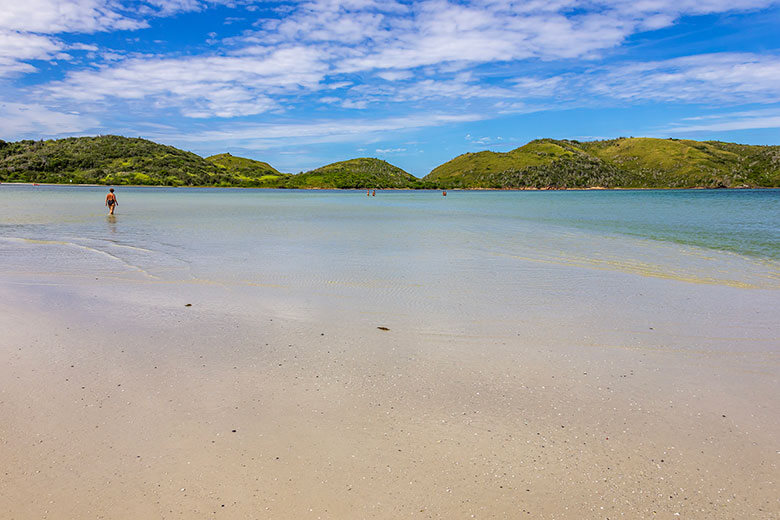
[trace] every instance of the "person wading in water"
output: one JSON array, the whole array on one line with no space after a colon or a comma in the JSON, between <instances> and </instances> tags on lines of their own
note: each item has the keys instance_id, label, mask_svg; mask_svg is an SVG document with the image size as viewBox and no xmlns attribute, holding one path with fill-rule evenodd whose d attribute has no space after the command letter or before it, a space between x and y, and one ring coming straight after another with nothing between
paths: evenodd
<instances>
[{"instance_id":1,"label":"person wading in water","mask_svg":"<svg viewBox=\"0 0 780 520\"><path fill-rule=\"evenodd\" d=\"M114 189L110 188L109 192L106 196L105 204L109 209L109 215L113 215L116 206L118 206L118 202L116 197L114 193Z\"/></svg>"}]
</instances>

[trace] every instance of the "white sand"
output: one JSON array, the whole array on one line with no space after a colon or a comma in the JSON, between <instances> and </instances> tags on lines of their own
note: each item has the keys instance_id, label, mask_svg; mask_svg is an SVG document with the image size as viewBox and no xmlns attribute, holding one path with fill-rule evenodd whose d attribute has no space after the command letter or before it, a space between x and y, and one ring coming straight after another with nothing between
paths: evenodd
<instances>
[{"instance_id":1,"label":"white sand","mask_svg":"<svg viewBox=\"0 0 780 520\"><path fill-rule=\"evenodd\" d=\"M242 294L220 287L113 282L110 289L87 280L41 279L41 286L7 275L0 289L0 519L36 518L272 518L276 519L427 518L603 518L770 519L779 517L780 418L776 313L766 306L777 302L776 292L709 286L625 276L613 289L614 307L601 302L596 310L578 306L566 314L521 316L516 327L458 322L432 316L421 324L398 315L381 317L338 302L329 306L317 300L281 306L272 297L251 307ZM645 290L646 300L628 298Z\"/></svg>"}]
</instances>

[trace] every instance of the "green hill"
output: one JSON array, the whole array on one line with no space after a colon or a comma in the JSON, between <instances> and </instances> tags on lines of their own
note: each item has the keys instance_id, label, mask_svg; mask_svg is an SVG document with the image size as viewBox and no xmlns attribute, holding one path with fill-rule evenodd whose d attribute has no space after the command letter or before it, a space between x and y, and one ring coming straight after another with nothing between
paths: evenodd
<instances>
[{"instance_id":1,"label":"green hill","mask_svg":"<svg viewBox=\"0 0 780 520\"><path fill-rule=\"evenodd\" d=\"M305 173L291 176L286 183L284 187L295 188L409 188L414 186L418 179L405 171L382 160L373 158L358 158L327 165Z\"/></svg>"},{"instance_id":2,"label":"green hill","mask_svg":"<svg viewBox=\"0 0 780 520\"><path fill-rule=\"evenodd\" d=\"M35 141L28 140L10 143L0 140L0 182L85 183L122 185L127 184L184 186L262 186L267 182L261 179L271 171L279 174L272 168L258 168L256 175L249 171L238 167L232 168L209 161L195 154L142 139L109 135L94 137L84 137Z\"/></svg>"},{"instance_id":3,"label":"green hill","mask_svg":"<svg viewBox=\"0 0 780 520\"><path fill-rule=\"evenodd\" d=\"M780 146L761 146L741 145L711 141L705 142L686 140L643 138L621 138L616 140L584 142L546 139L536 140L507 153L485 152L464 154L434 169L423 181L440 187L487 188L574 188L597 187L697 187L780 186Z\"/></svg>"},{"instance_id":4,"label":"green hill","mask_svg":"<svg viewBox=\"0 0 780 520\"><path fill-rule=\"evenodd\" d=\"M276 187L281 183L288 179L291 175L281 173L269 164L265 162L234 156L229 153L224 153L207 157L206 160L214 164L219 168L227 172L234 178L239 180L243 183L250 183L254 186L259 186Z\"/></svg>"},{"instance_id":5,"label":"green hill","mask_svg":"<svg viewBox=\"0 0 780 520\"><path fill-rule=\"evenodd\" d=\"M624 138L612 140L579 143L584 150L627 171L635 172L645 186L684 187L694 186L717 187L732 187L744 185L757 186L780 186L780 146L759 146L707 141L702 142L690 140L644 138Z\"/></svg>"},{"instance_id":6,"label":"green hill","mask_svg":"<svg viewBox=\"0 0 780 520\"><path fill-rule=\"evenodd\" d=\"M521 147L506 153L500 153L487 151L464 154L436 168L422 180L435 183L442 187L457 188L499 188L615 186L624 184L628 177L612 165L585 152L571 142L546 139L533 141Z\"/></svg>"},{"instance_id":7,"label":"green hill","mask_svg":"<svg viewBox=\"0 0 780 520\"><path fill-rule=\"evenodd\" d=\"M626 138L587 142L541 139L505 153L487 151L463 154L436 168L422 180L380 159L360 158L335 163L296 175L281 173L267 163L225 154L214 155L205 159L193 153L143 139L108 135L51 140L7 142L0 140L0 182L15 182L167 185L172 186L224 186L290 188L542 188L633 187L668 188L699 187L780 187L780 146L759 146L709 141L644 138Z\"/></svg>"}]
</instances>

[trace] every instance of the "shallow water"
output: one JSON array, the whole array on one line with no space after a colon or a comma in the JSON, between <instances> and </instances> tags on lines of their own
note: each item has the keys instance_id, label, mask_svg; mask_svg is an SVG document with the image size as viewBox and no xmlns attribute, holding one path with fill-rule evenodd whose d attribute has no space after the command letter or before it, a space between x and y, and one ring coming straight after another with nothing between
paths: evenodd
<instances>
[{"instance_id":1,"label":"shallow water","mask_svg":"<svg viewBox=\"0 0 780 520\"><path fill-rule=\"evenodd\" d=\"M368 198L363 191L299 191L220 189L119 188L117 215L107 218L102 187L1 186L0 191L0 257L5 273L25 282L67 278L83 285L95 279L170 285L170 290L158 292L162 299L189 286L207 291L199 300L214 298L218 287L225 295L222 307L253 314L273 312L281 316L311 320L390 321L407 327L481 333L487 330L514 328L520 322L565 325L582 337L586 325L603 330L602 322L637 323L664 310L678 314L667 318L680 330L697 328L696 320L682 317L697 310L742 321L753 309L743 301L775 297L780 286L780 190L683 191L451 192L446 198L434 191L387 191ZM685 287L693 285L740 289L726 299L687 295ZM638 302L652 292L657 295L648 308ZM755 289L770 290L769 295L756 296ZM672 285L649 284L650 280L667 281Z\"/></svg>"},{"instance_id":2,"label":"shallow water","mask_svg":"<svg viewBox=\"0 0 780 520\"><path fill-rule=\"evenodd\" d=\"M695 282L747 287L780 287L780 190L701 191L450 192L448 198L431 191L388 191L369 198L361 191L300 191L215 189L119 188L120 205L116 217L105 216L103 187L0 186L0 191L0 257L7 270L79 274L86 268L94 272L122 276L138 275L153 280L191 280L238 285L275 285L304 288L336 286L364 287L387 292L414 292L418 287L468 296L493 286L485 298L523 279L527 269L548 265L564 265ZM27 257L32 249L41 253L32 264Z\"/></svg>"},{"instance_id":3,"label":"shallow water","mask_svg":"<svg viewBox=\"0 0 780 520\"><path fill-rule=\"evenodd\" d=\"M549 248L561 245L561 240L571 247L572 256L588 251L583 242L608 238L630 243L630 239L653 240L660 244L677 244L731 252L757 258L780 259L780 190L662 190L531 192L450 192L448 198L432 191L384 191L376 197L366 197L363 191L324 191L152 188L128 187L118 190L121 204L115 219L104 218L103 187L17 186L0 185L0 231L4 237L21 237L42 240L97 240L165 253L167 247L184 248L190 257L210 258L215 248L225 255L238 250L258 253L265 246L287 245L289 253L336 255L360 250L389 255L401 247L416 249L436 245L443 256L457 250L480 249L499 243L507 250ZM461 240L452 242L451 233L462 234ZM253 256L251 263L263 261Z\"/></svg>"}]
</instances>

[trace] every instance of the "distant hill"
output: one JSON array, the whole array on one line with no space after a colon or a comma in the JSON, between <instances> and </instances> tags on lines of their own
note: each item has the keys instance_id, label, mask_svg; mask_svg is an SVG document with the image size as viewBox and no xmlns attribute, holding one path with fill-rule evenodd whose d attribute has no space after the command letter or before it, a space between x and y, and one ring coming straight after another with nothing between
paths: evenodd
<instances>
[{"instance_id":1,"label":"distant hill","mask_svg":"<svg viewBox=\"0 0 780 520\"><path fill-rule=\"evenodd\" d=\"M436 168L422 180L435 183L442 187L459 188L521 188L611 186L633 184L633 180L611 164L589 154L570 142L545 139L531 142L517 149L504 153L486 151L464 154Z\"/></svg>"},{"instance_id":2,"label":"distant hill","mask_svg":"<svg viewBox=\"0 0 780 520\"><path fill-rule=\"evenodd\" d=\"M234 156L229 153L216 154L205 159L229 173L233 178L238 179L242 182L257 186L277 187L291 177L291 175L281 173L268 163L251 159Z\"/></svg>"},{"instance_id":3,"label":"distant hill","mask_svg":"<svg viewBox=\"0 0 780 520\"><path fill-rule=\"evenodd\" d=\"M109 135L51 140L7 142L0 140L0 182L15 182L164 185L175 186L224 186L286 188L529 188L552 189L602 187L650 188L719 187L780 187L780 146L759 146L709 141L644 138L626 138L587 142L568 140L539 139L506 153L487 151L463 154L439 166L423 179L418 179L400 168L376 158L359 158L335 163L295 175L280 172L267 163L225 153L203 158L193 153L143 139Z\"/></svg>"},{"instance_id":4,"label":"distant hill","mask_svg":"<svg viewBox=\"0 0 780 520\"><path fill-rule=\"evenodd\" d=\"M622 138L613 140L586 142L546 139L536 140L507 153L485 152L464 154L436 168L422 180L426 183L449 188L570 188L601 187L653 187L666 188L697 187L780 186L780 146L762 146L742 145L712 141L702 142L687 140L643 138Z\"/></svg>"},{"instance_id":5,"label":"distant hill","mask_svg":"<svg viewBox=\"0 0 780 520\"><path fill-rule=\"evenodd\" d=\"M613 164L620 169L635 173L642 186L661 187L686 187L693 186L716 187L734 187L744 185L769 187L780 186L780 146L767 146L745 145L715 141L704 141L646 138L625 138L603 141L584 142L579 144L585 151Z\"/></svg>"},{"instance_id":6,"label":"distant hill","mask_svg":"<svg viewBox=\"0 0 780 520\"><path fill-rule=\"evenodd\" d=\"M285 187L298 188L409 188L414 186L418 179L405 171L380 159L372 158L358 158L327 165L308 172L295 175L287 180Z\"/></svg>"},{"instance_id":7,"label":"distant hill","mask_svg":"<svg viewBox=\"0 0 780 520\"><path fill-rule=\"evenodd\" d=\"M204 159L196 154L143 139L108 135L95 137L84 137L37 141L27 140L10 143L0 140L0 181L7 182L86 183L122 185L127 184L184 186L263 186L267 181L262 178L270 172L279 173L264 163L253 161L266 166L252 171L237 166L231 167Z\"/></svg>"}]
</instances>

